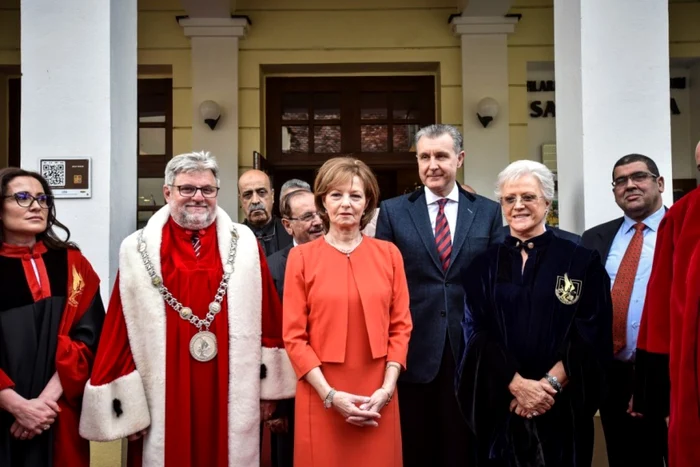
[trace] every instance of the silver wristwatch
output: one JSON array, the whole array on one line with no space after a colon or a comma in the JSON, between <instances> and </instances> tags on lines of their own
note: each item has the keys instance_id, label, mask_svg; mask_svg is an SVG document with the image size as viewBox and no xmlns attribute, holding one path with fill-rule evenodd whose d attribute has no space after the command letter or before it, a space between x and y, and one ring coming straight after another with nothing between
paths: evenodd
<instances>
[{"instance_id":1,"label":"silver wristwatch","mask_svg":"<svg viewBox=\"0 0 700 467\"><path fill-rule=\"evenodd\" d=\"M557 392L558 393L562 391L562 386L560 382L558 381L557 377L553 376L548 373L546 373L545 378L548 382Z\"/></svg>"},{"instance_id":2,"label":"silver wristwatch","mask_svg":"<svg viewBox=\"0 0 700 467\"><path fill-rule=\"evenodd\" d=\"M333 388L331 388L324 400L323 403L325 408L328 409L332 407L332 402L333 398L337 391Z\"/></svg>"}]
</instances>

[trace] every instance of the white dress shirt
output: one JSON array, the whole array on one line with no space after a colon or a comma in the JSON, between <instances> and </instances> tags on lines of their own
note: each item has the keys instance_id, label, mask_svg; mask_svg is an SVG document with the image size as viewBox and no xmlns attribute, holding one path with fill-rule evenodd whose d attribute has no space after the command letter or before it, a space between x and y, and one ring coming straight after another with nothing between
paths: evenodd
<instances>
[{"instance_id":1,"label":"white dress shirt","mask_svg":"<svg viewBox=\"0 0 700 467\"><path fill-rule=\"evenodd\" d=\"M450 229L451 241L454 244L454 238L458 212L459 192L456 181L452 190L445 198L448 200L445 206L444 211ZM435 234L436 220L439 210L438 202L442 197L436 195L426 187L424 187L426 197L426 201L432 229Z\"/></svg>"}]
</instances>

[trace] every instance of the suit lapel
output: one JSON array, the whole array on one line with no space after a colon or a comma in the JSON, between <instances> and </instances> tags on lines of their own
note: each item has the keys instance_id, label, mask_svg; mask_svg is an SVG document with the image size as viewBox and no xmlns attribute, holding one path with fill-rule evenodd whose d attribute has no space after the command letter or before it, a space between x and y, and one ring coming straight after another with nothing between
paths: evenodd
<instances>
[{"instance_id":1,"label":"suit lapel","mask_svg":"<svg viewBox=\"0 0 700 467\"><path fill-rule=\"evenodd\" d=\"M469 198L460 192L459 196L458 211L451 256L450 266L448 269L448 273L460 252L465 241L470 228L474 220L477 210L476 203L472 202Z\"/></svg>"},{"instance_id":2,"label":"suit lapel","mask_svg":"<svg viewBox=\"0 0 700 467\"><path fill-rule=\"evenodd\" d=\"M425 246L426 250L439 270L442 271L442 267L437 254L437 249L435 243L434 233L432 229L424 193L414 198L409 199L408 211L418 233Z\"/></svg>"},{"instance_id":3,"label":"suit lapel","mask_svg":"<svg viewBox=\"0 0 700 467\"><path fill-rule=\"evenodd\" d=\"M624 217L622 217L609 224L609 228L604 231L601 231L599 235L599 239L601 247L600 251L601 253L601 259L604 266L606 264L608 255L612 246L614 239L621 226L624 221Z\"/></svg>"}]
</instances>

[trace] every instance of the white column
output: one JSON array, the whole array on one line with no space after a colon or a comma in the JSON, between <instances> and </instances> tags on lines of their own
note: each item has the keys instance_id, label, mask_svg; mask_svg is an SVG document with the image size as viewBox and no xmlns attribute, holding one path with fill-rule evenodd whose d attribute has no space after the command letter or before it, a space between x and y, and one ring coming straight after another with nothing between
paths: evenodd
<instances>
[{"instance_id":1,"label":"white column","mask_svg":"<svg viewBox=\"0 0 700 467\"><path fill-rule=\"evenodd\" d=\"M215 155L220 166L221 188L218 203L235 221L238 217L237 182L238 176L238 66L239 39L245 37L248 26L247 20L243 18L188 18L180 21L186 36L191 37L193 130L192 139L193 150L206 150ZM211 130L204 122L200 115L199 106L204 100L212 100L218 103L221 110L221 117L215 129Z\"/></svg>"},{"instance_id":2,"label":"white column","mask_svg":"<svg viewBox=\"0 0 700 467\"><path fill-rule=\"evenodd\" d=\"M665 205L672 204L672 186L668 30L668 0L555 0L555 66L557 117L557 156L559 187L559 217L562 228L578 232L622 215L611 192L611 175L614 164L620 157L630 153L641 153L653 159L666 180Z\"/></svg>"},{"instance_id":3,"label":"white column","mask_svg":"<svg viewBox=\"0 0 700 467\"><path fill-rule=\"evenodd\" d=\"M70 158L89 157L92 161L92 198L57 200L57 218L71 229L72 236L95 269L102 282L102 295L105 300L114 280L118 262L118 249L123 238L135 229L136 221L137 163L137 0L21 0L21 47L22 79L21 156L23 169L38 170L40 158Z\"/></svg>"},{"instance_id":4,"label":"white column","mask_svg":"<svg viewBox=\"0 0 700 467\"><path fill-rule=\"evenodd\" d=\"M464 150L466 154L464 166L464 180L480 194L494 199L494 188L497 174L509 164L509 104L507 36L514 31L517 18L495 17L467 17L461 16L453 19L451 23L454 34L461 36ZM477 104L484 97L494 98L498 103L500 108L496 118L485 129L477 118Z\"/></svg>"}]
</instances>

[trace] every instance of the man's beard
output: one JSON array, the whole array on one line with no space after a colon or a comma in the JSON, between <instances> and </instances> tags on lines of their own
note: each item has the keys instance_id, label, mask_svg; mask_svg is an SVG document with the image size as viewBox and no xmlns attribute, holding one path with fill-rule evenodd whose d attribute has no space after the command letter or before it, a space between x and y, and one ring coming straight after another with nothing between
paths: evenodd
<instances>
[{"instance_id":1,"label":"man's beard","mask_svg":"<svg viewBox=\"0 0 700 467\"><path fill-rule=\"evenodd\" d=\"M175 222L187 230L200 230L209 227L213 222L215 218L215 210L208 207L205 212L197 212L193 213L187 212L186 208L183 207L175 212Z\"/></svg>"}]
</instances>

